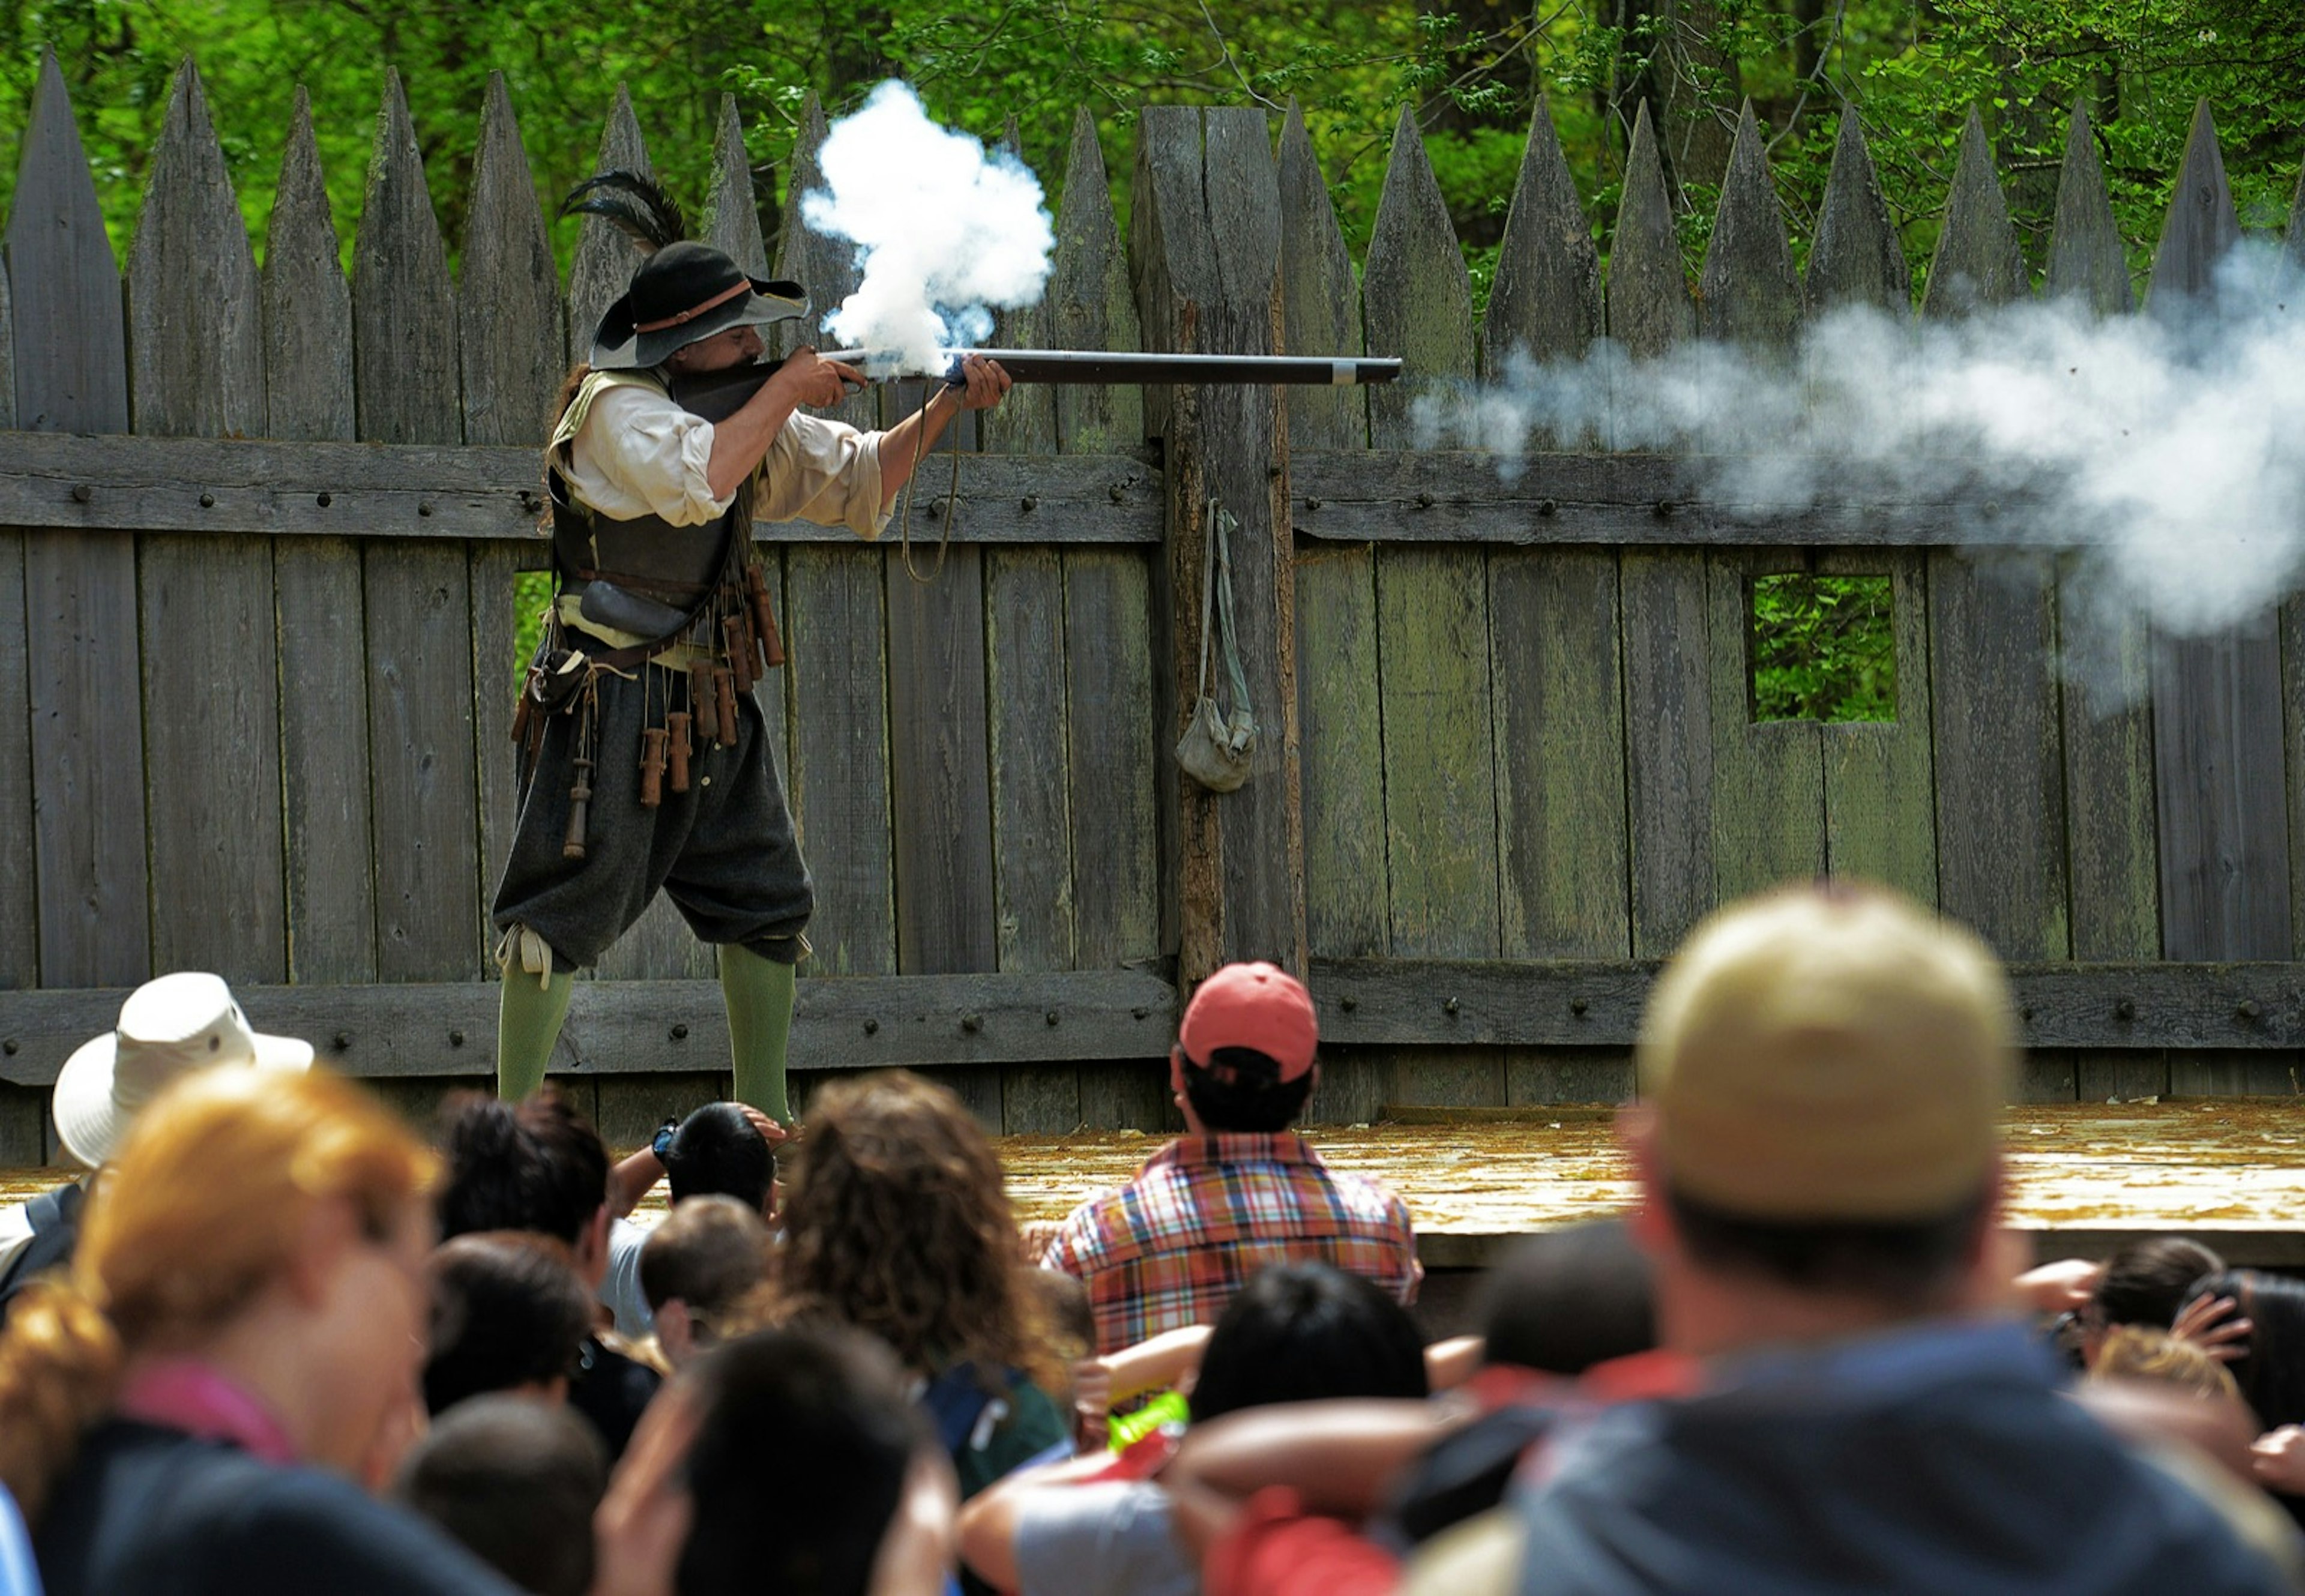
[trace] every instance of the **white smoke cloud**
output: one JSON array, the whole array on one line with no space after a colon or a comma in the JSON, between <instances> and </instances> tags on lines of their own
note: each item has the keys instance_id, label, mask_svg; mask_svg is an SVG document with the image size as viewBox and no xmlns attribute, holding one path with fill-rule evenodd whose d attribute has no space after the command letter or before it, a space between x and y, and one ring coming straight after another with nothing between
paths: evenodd
<instances>
[{"instance_id":1,"label":"white smoke cloud","mask_svg":"<svg viewBox=\"0 0 2305 1596\"><path fill-rule=\"evenodd\" d=\"M867 349L874 374L939 371L943 350L983 342L992 328L991 308L1020 308L1038 301L1044 288L1055 241L1040 183L1018 159L933 123L909 86L890 81L876 87L861 110L833 123L819 157L826 187L804 195L802 214L811 228L855 242L862 277L857 290L823 320L825 328L844 345Z\"/></svg>"},{"instance_id":2,"label":"white smoke cloud","mask_svg":"<svg viewBox=\"0 0 2305 1596\"><path fill-rule=\"evenodd\" d=\"M1502 382L1423 396L1414 412L1422 445L1493 450L1508 480L1525 473L1530 447L1603 447L1733 456L1698 466L1706 497L1755 520L1834 502L1952 500L1946 521L1965 542L2080 549L2068 651L2084 656L2103 644L2105 624L2148 616L2165 635L2199 635L2258 620L2305 576L2305 279L2277 249L2251 242L2228 258L2211 305L2100 319L2067 302L2026 302L1920 326L1872 310L1841 310L1819 319L1790 362L1702 342L1637 366L1607 343L1572 364L1517 363Z\"/></svg>"}]
</instances>

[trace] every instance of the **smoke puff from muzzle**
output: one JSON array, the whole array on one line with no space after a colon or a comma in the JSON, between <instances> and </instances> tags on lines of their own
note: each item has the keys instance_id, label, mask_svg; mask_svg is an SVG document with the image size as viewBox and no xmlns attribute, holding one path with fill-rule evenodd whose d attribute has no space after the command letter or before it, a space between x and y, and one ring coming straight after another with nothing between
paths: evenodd
<instances>
[{"instance_id":1,"label":"smoke puff from muzzle","mask_svg":"<svg viewBox=\"0 0 2305 1596\"><path fill-rule=\"evenodd\" d=\"M988 151L974 139L936 125L909 86L891 81L876 87L861 110L832 124L819 157L826 185L804 196L802 215L812 229L855 242L862 279L857 289L824 319L824 328L838 344L872 350L867 365L876 375L942 370L942 350L984 342L992 330L992 310L1022 308L1038 302L1045 287L1055 240L1039 180L1013 155Z\"/></svg>"}]
</instances>

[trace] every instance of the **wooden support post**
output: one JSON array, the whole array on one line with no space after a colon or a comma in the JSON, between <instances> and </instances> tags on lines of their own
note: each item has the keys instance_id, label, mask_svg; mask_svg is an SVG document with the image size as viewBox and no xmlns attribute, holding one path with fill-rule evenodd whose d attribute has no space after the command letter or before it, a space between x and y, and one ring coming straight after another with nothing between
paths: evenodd
<instances>
[{"instance_id":1,"label":"wooden support post","mask_svg":"<svg viewBox=\"0 0 2305 1596\"><path fill-rule=\"evenodd\" d=\"M1155 391L1151 429L1164 439L1170 531L1160 597L1170 666L1162 679L1161 732L1170 741L1184 728L1197 690L1209 504L1213 499L1233 516L1231 602L1244 670L1260 732L1250 780L1233 794L1212 794L1171 766L1176 825L1169 833L1167 896L1182 981L1195 981L1226 960L1267 957L1301 972L1307 960L1296 672L1293 557L1289 527L1286 433L1280 394L1272 388L1230 386ZM1148 348L1170 351L1272 353L1280 341L1279 190L1263 115L1251 108L1150 108L1140 127L1134 219L1138 300Z\"/></svg>"}]
</instances>

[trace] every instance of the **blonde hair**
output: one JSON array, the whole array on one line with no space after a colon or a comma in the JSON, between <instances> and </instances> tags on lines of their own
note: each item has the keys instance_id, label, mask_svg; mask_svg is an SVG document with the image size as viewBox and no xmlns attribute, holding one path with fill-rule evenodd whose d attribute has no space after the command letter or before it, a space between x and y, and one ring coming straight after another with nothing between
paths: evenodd
<instances>
[{"instance_id":1,"label":"blonde hair","mask_svg":"<svg viewBox=\"0 0 2305 1596\"><path fill-rule=\"evenodd\" d=\"M188 1077L140 1113L90 1201L68 1273L37 1283L17 1298L0 1341L0 1477L28 1515L36 1515L75 1451L80 1435L109 1408L123 1362L129 1354L191 1344L244 1310L292 1257L315 1203L346 1201L370 1237L387 1237L436 1176L436 1159L386 1107L348 1081L321 1071L294 1074L227 1066Z\"/></svg>"},{"instance_id":2,"label":"blonde hair","mask_svg":"<svg viewBox=\"0 0 2305 1596\"><path fill-rule=\"evenodd\" d=\"M2202 1348L2161 1329L2122 1324L2108 1329L2089 1371L2093 1380L2146 1380L2167 1384L2199 1397L2240 1397L2237 1385L2228 1368Z\"/></svg>"}]
</instances>

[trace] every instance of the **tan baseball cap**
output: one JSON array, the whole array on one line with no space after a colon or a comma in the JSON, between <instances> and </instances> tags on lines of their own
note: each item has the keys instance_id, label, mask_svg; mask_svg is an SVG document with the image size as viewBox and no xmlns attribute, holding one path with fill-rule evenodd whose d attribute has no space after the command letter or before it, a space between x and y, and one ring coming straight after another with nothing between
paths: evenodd
<instances>
[{"instance_id":1,"label":"tan baseball cap","mask_svg":"<svg viewBox=\"0 0 2305 1596\"><path fill-rule=\"evenodd\" d=\"M1779 891L1723 908L1696 929L1650 995L1637 1052L1641 1092L1654 1109L1657 1154L1671 1188L1737 1216L1769 1220L1916 1221L1943 1214L1978 1193L1995 1158L2000 1111L2013 1081L2017 1041L2008 983L1996 958L1973 933L1885 891L1834 884Z\"/></svg>"}]
</instances>

